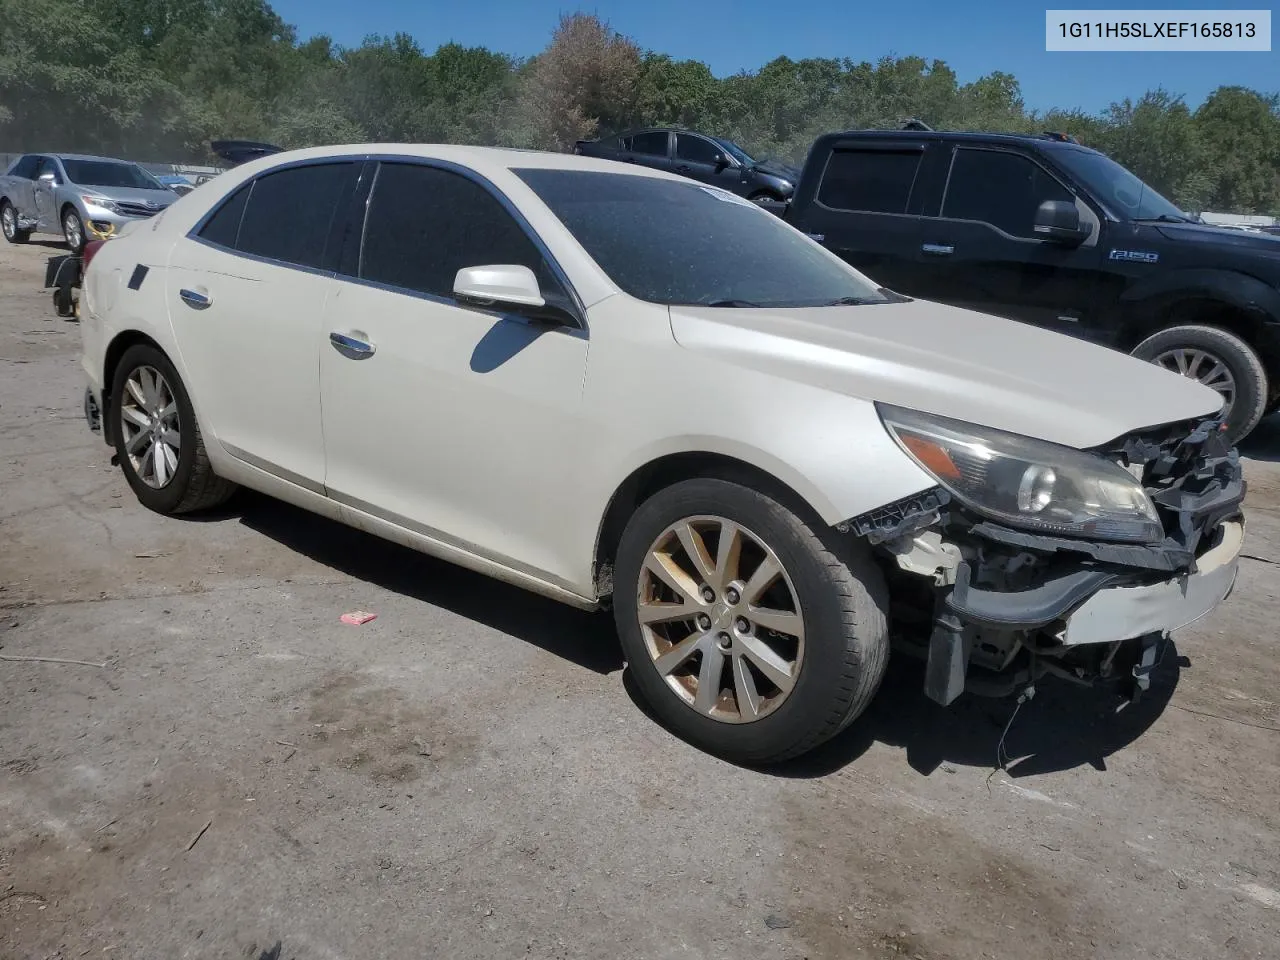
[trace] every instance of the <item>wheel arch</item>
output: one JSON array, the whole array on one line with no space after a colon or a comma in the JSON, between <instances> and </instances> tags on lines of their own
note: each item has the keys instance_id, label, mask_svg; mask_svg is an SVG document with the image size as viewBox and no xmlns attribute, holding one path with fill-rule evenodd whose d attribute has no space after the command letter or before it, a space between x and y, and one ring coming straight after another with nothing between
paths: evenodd
<instances>
[{"instance_id":1,"label":"wheel arch","mask_svg":"<svg viewBox=\"0 0 1280 960\"><path fill-rule=\"evenodd\" d=\"M1151 335L1171 327L1194 324L1219 328L1240 338L1258 354L1270 382L1270 395L1274 397L1280 389L1280 331L1280 291L1250 276L1221 270L1192 270L1177 276L1164 276L1136 286L1122 298L1120 306L1130 314L1122 328L1117 346L1129 353Z\"/></svg>"},{"instance_id":2,"label":"wheel arch","mask_svg":"<svg viewBox=\"0 0 1280 960\"><path fill-rule=\"evenodd\" d=\"M688 450L657 456L634 470L619 484L610 498L598 528L594 553L594 577L598 596L604 597L612 593L612 569L623 532L629 519L643 502L661 490L686 480L715 478L743 484L769 496L800 516L817 530L831 525L822 515L822 507L830 509L829 505L816 505L776 474L758 465L731 455L703 450Z\"/></svg>"},{"instance_id":3,"label":"wheel arch","mask_svg":"<svg viewBox=\"0 0 1280 960\"><path fill-rule=\"evenodd\" d=\"M116 371L120 362L127 350L136 345L144 345L152 347L173 360L163 346L154 339L141 331L132 329L122 331L114 336L105 349L102 376L101 412L103 427L103 438L108 445L113 445L114 441L111 391Z\"/></svg>"}]
</instances>

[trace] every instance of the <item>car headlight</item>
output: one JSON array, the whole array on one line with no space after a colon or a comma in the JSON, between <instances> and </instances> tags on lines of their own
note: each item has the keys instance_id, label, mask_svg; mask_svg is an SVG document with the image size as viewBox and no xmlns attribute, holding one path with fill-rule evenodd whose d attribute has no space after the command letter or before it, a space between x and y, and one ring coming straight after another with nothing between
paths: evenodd
<instances>
[{"instance_id":1,"label":"car headlight","mask_svg":"<svg viewBox=\"0 0 1280 960\"><path fill-rule=\"evenodd\" d=\"M878 404L881 420L907 454L960 502L992 519L1041 533L1119 542L1155 542L1163 538L1162 526L1152 501L1138 481L1121 466L1099 456L1068 447L968 423Z\"/></svg>"},{"instance_id":2,"label":"car headlight","mask_svg":"<svg viewBox=\"0 0 1280 960\"><path fill-rule=\"evenodd\" d=\"M115 201L107 198L88 195L84 195L82 198L86 205L95 206L105 209L109 211L119 213L119 209Z\"/></svg>"}]
</instances>

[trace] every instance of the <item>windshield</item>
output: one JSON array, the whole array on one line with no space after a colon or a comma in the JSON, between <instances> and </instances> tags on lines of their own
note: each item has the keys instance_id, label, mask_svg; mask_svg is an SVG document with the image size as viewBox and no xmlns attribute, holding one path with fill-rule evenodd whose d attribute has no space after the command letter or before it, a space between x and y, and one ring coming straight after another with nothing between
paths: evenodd
<instances>
[{"instance_id":1,"label":"windshield","mask_svg":"<svg viewBox=\"0 0 1280 960\"><path fill-rule=\"evenodd\" d=\"M736 307L809 307L843 302L884 303L893 298L774 215L741 198L714 187L637 175L550 169L525 169L513 171L539 196L614 283L632 297L655 303Z\"/></svg>"},{"instance_id":2,"label":"windshield","mask_svg":"<svg viewBox=\"0 0 1280 960\"><path fill-rule=\"evenodd\" d=\"M1055 155L1063 166L1119 215L1132 220L1170 218L1178 220L1189 220L1185 213L1146 184L1130 171L1104 155L1091 151L1072 149L1061 149Z\"/></svg>"},{"instance_id":3,"label":"windshield","mask_svg":"<svg viewBox=\"0 0 1280 960\"><path fill-rule=\"evenodd\" d=\"M732 156L741 163L748 166L754 164L755 160L744 150L734 142L722 138L712 137L711 139L727 151Z\"/></svg>"},{"instance_id":4,"label":"windshield","mask_svg":"<svg viewBox=\"0 0 1280 960\"><path fill-rule=\"evenodd\" d=\"M166 189L155 178L135 164L113 161L63 159L62 163L70 182L85 186L110 187L120 187L157 190Z\"/></svg>"}]
</instances>

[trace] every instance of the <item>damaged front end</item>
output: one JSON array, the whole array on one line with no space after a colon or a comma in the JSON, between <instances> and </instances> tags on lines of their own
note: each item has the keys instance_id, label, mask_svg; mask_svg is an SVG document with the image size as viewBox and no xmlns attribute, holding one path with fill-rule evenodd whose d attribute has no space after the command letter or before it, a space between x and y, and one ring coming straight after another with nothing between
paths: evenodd
<instances>
[{"instance_id":1,"label":"damaged front end","mask_svg":"<svg viewBox=\"0 0 1280 960\"><path fill-rule=\"evenodd\" d=\"M926 660L925 695L945 706L964 692L1004 697L1048 673L1079 684L1118 683L1131 698L1146 688L1172 630L1188 625L1212 610L1232 591L1245 528L1241 508L1246 489L1238 454L1225 443L1220 419L1143 431L1084 454L1121 467L1147 497L1141 508L1151 523L1141 537L1102 520L1093 524L1100 537L1033 530L973 506L956 480L850 521L841 527L876 546L891 586L896 647ZM940 479L951 479L935 452L908 440L903 447ZM951 464L961 476L974 471L958 457Z\"/></svg>"}]
</instances>

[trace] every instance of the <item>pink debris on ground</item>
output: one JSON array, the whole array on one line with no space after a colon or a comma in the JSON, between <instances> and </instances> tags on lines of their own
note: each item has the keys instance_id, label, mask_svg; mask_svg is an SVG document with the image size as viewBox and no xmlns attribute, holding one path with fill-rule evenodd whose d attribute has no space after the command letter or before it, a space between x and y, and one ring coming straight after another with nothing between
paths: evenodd
<instances>
[{"instance_id":1,"label":"pink debris on ground","mask_svg":"<svg viewBox=\"0 0 1280 960\"><path fill-rule=\"evenodd\" d=\"M375 619L378 614L362 611L355 611L343 614L340 618L342 622L352 625L361 625Z\"/></svg>"}]
</instances>

